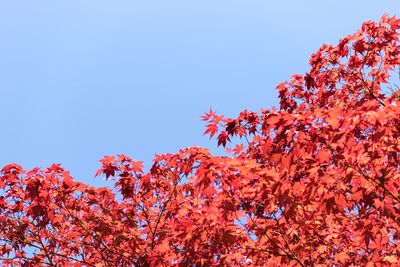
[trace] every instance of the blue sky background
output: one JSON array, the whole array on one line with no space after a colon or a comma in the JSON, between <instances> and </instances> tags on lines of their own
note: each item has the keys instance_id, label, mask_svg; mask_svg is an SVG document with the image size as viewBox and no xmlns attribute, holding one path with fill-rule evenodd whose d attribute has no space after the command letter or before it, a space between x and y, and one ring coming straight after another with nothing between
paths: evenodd
<instances>
[{"instance_id":1,"label":"blue sky background","mask_svg":"<svg viewBox=\"0 0 400 267\"><path fill-rule=\"evenodd\" d=\"M46 167L53 163L61 163L78 180L101 186L104 181L92 178L100 165L97 161L105 155L124 153L149 165L155 153L175 152L180 148L195 145L214 148L216 143L203 136L204 126L199 117L211 107L228 116L234 116L243 109L257 110L278 104L275 86L293 74L308 71L308 57L324 43L336 43L340 38L357 30L364 20L377 19L385 12L400 15L399 1L303 1L209 0L195 1L173 0L113 1L89 0L39 1L1 1L0 6L0 123L0 166L16 161L27 169L37 166Z\"/></svg>"}]
</instances>

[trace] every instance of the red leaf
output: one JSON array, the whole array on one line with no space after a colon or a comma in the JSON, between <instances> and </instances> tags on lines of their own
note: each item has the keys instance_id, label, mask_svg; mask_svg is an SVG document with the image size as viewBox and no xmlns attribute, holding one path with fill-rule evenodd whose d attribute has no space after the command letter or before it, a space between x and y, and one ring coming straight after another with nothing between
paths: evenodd
<instances>
[{"instance_id":1,"label":"red leaf","mask_svg":"<svg viewBox=\"0 0 400 267\"><path fill-rule=\"evenodd\" d=\"M322 149L318 151L316 159L321 163L329 163L331 158L331 153L328 151L330 150Z\"/></svg>"},{"instance_id":2,"label":"red leaf","mask_svg":"<svg viewBox=\"0 0 400 267\"><path fill-rule=\"evenodd\" d=\"M217 139L218 139L218 146L222 145L223 146L225 147L227 142L230 141L230 137L229 136L226 132L227 131L222 131L219 135Z\"/></svg>"}]
</instances>

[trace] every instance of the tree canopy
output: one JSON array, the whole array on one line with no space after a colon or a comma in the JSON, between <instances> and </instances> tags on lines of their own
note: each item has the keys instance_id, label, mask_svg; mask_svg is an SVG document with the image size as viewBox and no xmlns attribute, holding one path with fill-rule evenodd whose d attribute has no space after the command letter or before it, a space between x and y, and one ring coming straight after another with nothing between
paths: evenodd
<instances>
[{"instance_id":1,"label":"tree canopy","mask_svg":"<svg viewBox=\"0 0 400 267\"><path fill-rule=\"evenodd\" d=\"M93 187L75 180L57 163L45 169L36 168L26 171L17 164L6 165L0 172L0 261L3 266L287 266L380 266L400 264L400 94L397 88L400 70L400 19L384 15L379 22L368 21L355 33L340 40L337 45L324 45L310 57L310 70L304 75L293 75L290 80L278 85L280 107L255 112L244 110L235 118L227 118L211 110L202 117L207 124L205 133L217 138L218 145L228 148L225 156L212 155L207 149L196 147L185 148L174 154L157 155L150 170L144 171L142 163L124 155L106 156L101 160L102 167L96 174L115 181L115 189Z\"/></svg>"}]
</instances>

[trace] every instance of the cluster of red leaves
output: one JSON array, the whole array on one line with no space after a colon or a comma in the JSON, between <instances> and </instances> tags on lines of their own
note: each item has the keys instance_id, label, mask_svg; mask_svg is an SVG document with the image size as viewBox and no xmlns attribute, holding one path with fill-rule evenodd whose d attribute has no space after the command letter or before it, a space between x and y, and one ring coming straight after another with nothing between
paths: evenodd
<instances>
[{"instance_id":1,"label":"cluster of red leaves","mask_svg":"<svg viewBox=\"0 0 400 267\"><path fill-rule=\"evenodd\" d=\"M379 23L367 21L358 32L341 40L337 46L324 45L310 59L311 70L304 76L294 75L291 81L279 84L280 108L256 112L242 111L236 119L225 118L211 111L202 117L208 122L206 134L217 136L218 145L226 146L231 140L243 140L229 147L232 157L213 156L205 149L195 147L184 149L175 154L165 154L156 157L150 171L144 172L141 163L123 155L116 157L105 156L98 174L114 179L120 199L108 188L94 188L72 180L67 171L56 165L44 170L36 169L26 172L16 164L5 166L0 173L0 260L3 266L279 266L380 266L400 264L400 93L390 90L400 66L400 19L384 16Z\"/></svg>"}]
</instances>

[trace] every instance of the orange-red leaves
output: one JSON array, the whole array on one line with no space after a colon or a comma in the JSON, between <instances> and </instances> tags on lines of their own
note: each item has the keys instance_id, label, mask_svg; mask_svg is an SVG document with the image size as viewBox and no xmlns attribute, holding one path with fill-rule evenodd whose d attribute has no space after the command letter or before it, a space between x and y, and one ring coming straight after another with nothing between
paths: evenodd
<instances>
[{"instance_id":1,"label":"orange-red leaves","mask_svg":"<svg viewBox=\"0 0 400 267\"><path fill-rule=\"evenodd\" d=\"M383 260L383 261L388 263L391 264L395 264L399 262L399 257L398 257L394 255L388 255L384 257Z\"/></svg>"},{"instance_id":2,"label":"orange-red leaves","mask_svg":"<svg viewBox=\"0 0 400 267\"><path fill-rule=\"evenodd\" d=\"M331 158L331 154L329 150L325 149L320 149L317 153L317 157L316 155L317 160L321 163L329 163Z\"/></svg>"},{"instance_id":3,"label":"orange-red leaves","mask_svg":"<svg viewBox=\"0 0 400 267\"><path fill-rule=\"evenodd\" d=\"M281 120L281 116L275 115L271 115L267 117L269 118L266 120L269 125L273 125L274 126Z\"/></svg>"},{"instance_id":4,"label":"orange-red leaves","mask_svg":"<svg viewBox=\"0 0 400 267\"><path fill-rule=\"evenodd\" d=\"M349 256L347 252L345 251L343 251L335 255L335 261L336 261L342 264L345 264L350 257Z\"/></svg>"},{"instance_id":5,"label":"orange-red leaves","mask_svg":"<svg viewBox=\"0 0 400 267\"><path fill-rule=\"evenodd\" d=\"M282 167L285 169L289 169L291 165L292 161L292 159L293 155L291 154L287 154L289 155L282 155L281 160Z\"/></svg>"},{"instance_id":6,"label":"orange-red leaves","mask_svg":"<svg viewBox=\"0 0 400 267\"><path fill-rule=\"evenodd\" d=\"M334 110L330 111L328 116L324 119L335 129L339 127L341 123L341 117L342 115L340 111L338 110Z\"/></svg>"},{"instance_id":7,"label":"orange-red leaves","mask_svg":"<svg viewBox=\"0 0 400 267\"><path fill-rule=\"evenodd\" d=\"M108 165L113 163L117 161L116 160L114 156L104 156L103 159L100 160L100 162L104 165Z\"/></svg>"},{"instance_id":8,"label":"orange-red leaves","mask_svg":"<svg viewBox=\"0 0 400 267\"><path fill-rule=\"evenodd\" d=\"M143 162L141 161L135 161L137 162L133 162L132 165L132 171L138 173L140 172L141 174L143 171Z\"/></svg>"},{"instance_id":9,"label":"orange-red leaves","mask_svg":"<svg viewBox=\"0 0 400 267\"><path fill-rule=\"evenodd\" d=\"M204 135L205 135L209 134L211 139L218 131L218 125L215 123L209 123L206 127L206 129L204 133Z\"/></svg>"}]
</instances>

